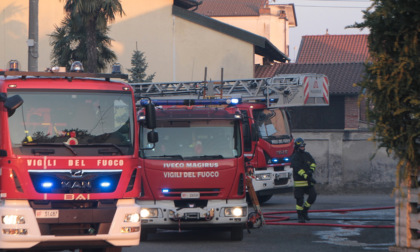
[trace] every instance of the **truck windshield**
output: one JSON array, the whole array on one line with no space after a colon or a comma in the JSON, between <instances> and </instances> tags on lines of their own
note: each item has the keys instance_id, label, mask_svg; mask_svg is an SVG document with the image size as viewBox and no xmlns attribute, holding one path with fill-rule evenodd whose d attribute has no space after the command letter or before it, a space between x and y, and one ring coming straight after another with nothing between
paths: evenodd
<instances>
[{"instance_id":1,"label":"truck windshield","mask_svg":"<svg viewBox=\"0 0 420 252\"><path fill-rule=\"evenodd\" d=\"M241 142L239 122L227 120L206 120L204 121L158 121L156 130L159 135L159 140L153 149L147 149L151 145L146 141L141 143L143 148L143 157L154 159L194 160L198 159L202 160L207 159L221 159L232 158L241 156ZM147 139L146 135L149 130L142 125L141 130L143 135L142 139Z\"/></svg>"},{"instance_id":2,"label":"truck windshield","mask_svg":"<svg viewBox=\"0 0 420 252\"><path fill-rule=\"evenodd\" d=\"M253 114L255 122L258 127L259 133L261 138L273 144L278 144L289 143L292 139L291 135L290 128L285 111L280 109L261 109L259 110L253 110Z\"/></svg>"},{"instance_id":3,"label":"truck windshield","mask_svg":"<svg viewBox=\"0 0 420 252\"><path fill-rule=\"evenodd\" d=\"M101 148L105 146L114 149L115 153L128 155L133 152L134 127L132 97L130 93L124 92L108 92L64 90L60 92L54 91L14 90L9 90L8 96L20 95L24 102L8 120L11 142L15 153L26 153L22 149L35 148L41 148L38 146L46 146L63 148L71 146L71 148L76 155L85 155L84 151L76 150L85 146ZM98 155L97 152L90 155Z\"/></svg>"}]
</instances>

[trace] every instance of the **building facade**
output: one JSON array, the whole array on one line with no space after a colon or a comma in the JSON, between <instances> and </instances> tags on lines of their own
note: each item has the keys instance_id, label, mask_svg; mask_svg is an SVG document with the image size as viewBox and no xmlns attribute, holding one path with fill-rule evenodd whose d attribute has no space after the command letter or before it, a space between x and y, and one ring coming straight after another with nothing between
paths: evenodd
<instances>
[{"instance_id":1,"label":"building facade","mask_svg":"<svg viewBox=\"0 0 420 252\"><path fill-rule=\"evenodd\" d=\"M154 81L160 82L173 81L200 81L205 78L215 80L221 79L222 68L225 79L254 78L254 60L256 54L273 61L286 61L287 57L266 38L196 13L191 10L195 1L177 0L125 0L121 2L125 15L118 17L110 26L109 35L113 40L111 49L116 53L119 62L126 69L131 68L131 57L136 48L144 53L148 67L145 74L156 73ZM12 59L18 60L21 65L21 70L28 70L28 54L37 59L39 71L51 67L51 57L50 35L54 30L56 26L60 26L65 14L63 8L65 2L48 0L38 1L38 38L35 42L37 50L28 43L30 1L23 1L1 0L0 5L0 61L4 62L1 68L6 68L7 62Z\"/></svg>"}]
</instances>

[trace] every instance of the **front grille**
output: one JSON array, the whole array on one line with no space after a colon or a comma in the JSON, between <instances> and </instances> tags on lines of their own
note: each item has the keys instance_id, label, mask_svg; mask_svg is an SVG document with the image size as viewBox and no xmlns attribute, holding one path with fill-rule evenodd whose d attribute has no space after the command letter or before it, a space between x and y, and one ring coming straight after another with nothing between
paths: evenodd
<instances>
[{"instance_id":1,"label":"front grille","mask_svg":"<svg viewBox=\"0 0 420 252\"><path fill-rule=\"evenodd\" d=\"M69 236L108 234L114 216L116 211L116 200L108 200L106 201L30 201L31 206L34 210L35 214L40 211L58 210L58 218L36 218L42 235Z\"/></svg>"},{"instance_id":2,"label":"front grille","mask_svg":"<svg viewBox=\"0 0 420 252\"><path fill-rule=\"evenodd\" d=\"M287 184L289 179L287 178L283 178L279 179L275 179L274 182L275 185L283 185Z\"/></svg>"},{"instance_id":3,"label":"front grille","mask_svg":"<svg viewBox=\"0 0 420 252\"><path fill-rule=\"evenodd\" d=\"M120 179L122 171L120 170L30 170L29 174L36 191L39 193L67 193L65 194L74 193L107 193L115 191Z\"/></svg>"},{"instance_id":4,"label":"front grille","mask_svg":"<svg viewBox=\"0 0 420 252\"><path fill-rule=\"evenodd\" d=\"M187 208L196 207L203 208L207 206L208 202L207 200L188 199L187 199L185 200L174 200L174 204L176 208Z\"/></svg>"},{"instance_id":5,"label":"front grille","mask_svg":"<svg viewBox=\"0 0 420 252\"><path fill-rule=\"evenodd\" d=\"M220 193L220 189L218 188L210 188L206 189L200 188L183 188L179 189L168 189L164 192L163 193L164 196L171 197L181 197L181 193L186 192L198 192L200 193L200 197L215 197L219 195Z\"/></svg>"},{"instance_id":6,"label":"front grille","mask_svg":"<svg viewBox=\"0 0 420 252\"><path fill-rule=\"evenodd\" d=\"M274 171L279 172L280 171L284 171L285 169L284 168L286 167L282 166L275 166L273 167Z\"/></svg>"}]
</instances>

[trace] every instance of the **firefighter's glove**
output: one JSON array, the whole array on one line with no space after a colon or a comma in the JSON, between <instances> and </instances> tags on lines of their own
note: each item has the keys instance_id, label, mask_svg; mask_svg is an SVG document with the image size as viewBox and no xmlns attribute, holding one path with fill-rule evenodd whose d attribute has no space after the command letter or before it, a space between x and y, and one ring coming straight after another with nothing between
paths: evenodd
<instances>
[{"instance_id":1,"label":"firefighter's glove","mask_svg":"<svg viewBox=\"0 0 420 252\"><path fill-rule=\"evenodd\" d=\"M315 184L317 183L315 179L314 180L312 171L308 171L307 174L308 172L307 178L305 178L308 182L310 184Z\"/></svg>"},{"instance_id":2,"label":"firefighter's glove","mask_svg":"<svg viewBox=\"0 0 420 252\"><path fill-rule=\"evenodd\" d=\"M317 183L315 179L311 177L310 177L308 182L311 184L316 184Z\"/></svg>"}]
</instances>

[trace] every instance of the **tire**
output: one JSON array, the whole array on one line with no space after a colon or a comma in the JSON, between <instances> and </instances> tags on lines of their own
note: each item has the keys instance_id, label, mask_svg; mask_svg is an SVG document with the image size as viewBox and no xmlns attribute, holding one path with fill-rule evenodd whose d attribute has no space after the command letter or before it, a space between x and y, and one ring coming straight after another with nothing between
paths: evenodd
<instances>
[{"instance_id":1,"label":"tire","mask_svg":"<svg viewBox=\"0 0 420 252\"><path fill-rule=\"evenodd\" d=\"M82 249L78 251L85 252L122 252L122 247L107 247L105 248L98 248L86 249Z\"/></svg>"},{"instance_id":2,"label":"tire","mask_svg":"<svg viewBox=\"0 0 420 252\"><path fill-rule=\"evenodd\" d=\"M260 204L264 203L271 199L273 195L272 194L270 195L264 195L260 196L259 194L258 199L258 200Z\"/></svg>"},{"instance_id":3,"label":"tire","mask_svg":"<svg viewBox=\"0 0 420 252\"><path fill-rule=\"evenodd\" d=\"M239 227L236 227L231 229L231 241L242 241L243 239L243 228Z\"/></svg>"},{"instance_id":4,"label":"tire","mask_svg":"<svg viewBox=\"0 0 420 252\"><path fill-rule=\"evenodd\" d=\"M109 248L105 248L103 252L122 252L122 247L107 247Z\"/></svg>"},{"instance_id":5,"label":"tire","mask_svg":"<svg viewBox=\"0 0 420 252\"><path fill-rule=\"evenodd\" d=\"M140 241L147 241L149 232L147 232L149 231L145 229L141 229Z\"/></svg>"}]
</instances>

